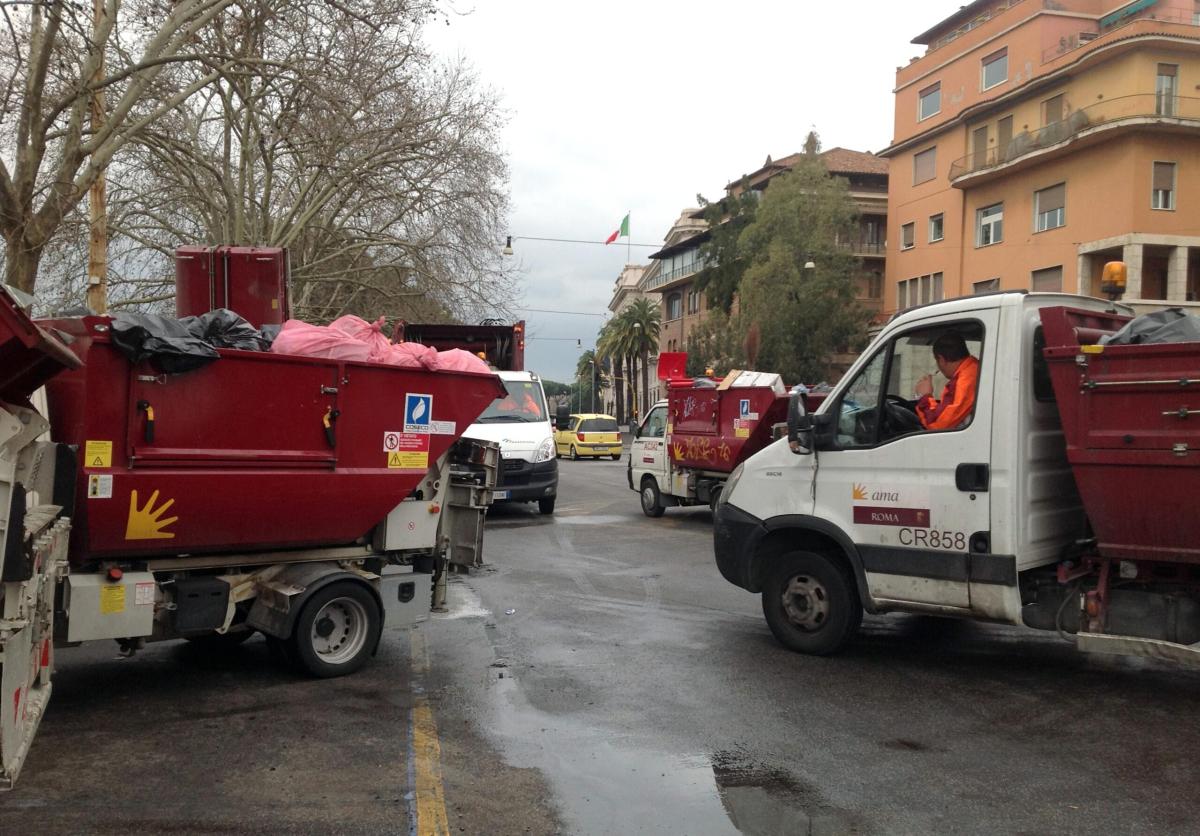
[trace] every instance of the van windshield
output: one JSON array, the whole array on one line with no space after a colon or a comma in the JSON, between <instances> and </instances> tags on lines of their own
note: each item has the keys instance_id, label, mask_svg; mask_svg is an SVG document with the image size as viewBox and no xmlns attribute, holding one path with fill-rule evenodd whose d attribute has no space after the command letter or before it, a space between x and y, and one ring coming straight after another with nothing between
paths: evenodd
<instances>
[{"instance_id":1,"label":"van windshield","mask_svg":"<svg viewBox=\"0 0 1200 836\"><path fill-rule=\"evenodd\" d=\"M477 423L533 423L546 421L548 413L541 388L538 383L527 381L504 381L508 394L493 401L479 418Z\"/></svg>"}]
</instances>

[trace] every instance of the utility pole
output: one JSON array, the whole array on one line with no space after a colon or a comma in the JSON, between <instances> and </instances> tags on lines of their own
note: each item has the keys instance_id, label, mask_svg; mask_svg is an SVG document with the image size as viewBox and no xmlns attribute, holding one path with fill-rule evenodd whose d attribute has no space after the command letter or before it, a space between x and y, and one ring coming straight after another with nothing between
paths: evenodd
<instances>
[{"instance_id":1,"label":"utility pole","mask_svg":"<svg viewBox=\"0 0 1200 836\"><path fill-rule=\"evenodd\" d=\"M89 242L87 304L94 312L107 313L107 227L106 200L106 173L102 169L89 192ZM91 125L93 136L102 130L106 116L105 96L101 84L104 78L103 44L93 44L98 51L97 68L91 79L93 90L90 107ZM97 32L104 18L104 0L93 0L93 34Z\"/></svg>"}]
</instances>

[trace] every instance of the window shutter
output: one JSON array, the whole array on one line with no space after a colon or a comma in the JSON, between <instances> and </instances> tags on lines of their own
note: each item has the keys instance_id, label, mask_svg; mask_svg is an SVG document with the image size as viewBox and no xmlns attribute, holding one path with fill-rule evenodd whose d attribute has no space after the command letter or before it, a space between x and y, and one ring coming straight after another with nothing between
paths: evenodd
<instances>
[{"instance_id":1,"label":"window shutter","mask_svg":"<svg viewBox=\"0 0 1200 836\"><path fill-rule=\"evenodd\" d=\"M936 147L925 150L919 153L914 156L914 183L922 183L934 179L936 170Z\"/></svg>"},{"instance_id":2,"label":"window shutter","mask_svg":"<svg viewBox=\"0 0 1200 836\"><path fill-rule=\"evenodd\" d=\"M1157 191L1169 191L1173 189L1174 183L1174 172L1175 164L1167 162L1155 162L1153 170L1153 184L1152 188Z\"/></svg>"},{"instance_id":3,"label":"window shutter","mask_svg":"<svg viewBox=\"0 0 1200 836\"><path fill-rule=\"evenodd\" d=\"M1065 184L1059 184L1038 192L1037 210L1039 214L1065 208Z\"/></svg>"},{"instance_id":4,"label":"window shutter","mask_svg":"<svg viewBox=\"0 0 1200 836\"><path fill-rule=\"evenodd\" d=\"M1177 74L1177 66L1172 64L1159 64L1157 72L1158 76L1175 77Z\"/></svg>"}]
</instances>

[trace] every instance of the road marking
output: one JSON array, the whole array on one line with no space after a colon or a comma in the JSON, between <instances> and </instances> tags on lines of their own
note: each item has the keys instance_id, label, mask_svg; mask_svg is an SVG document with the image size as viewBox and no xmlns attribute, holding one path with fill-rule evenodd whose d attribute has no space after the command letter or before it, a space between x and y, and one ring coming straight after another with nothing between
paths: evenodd
<instances>
[{"instance_id":1,"label":"road marking","mask_svg":"<svg viewBox=\"0 0 1200 836\"><path fill-rule=\"evenodd\" d=\"M412 629L410 635L414 698L411 721L411 757L415 802L415 833L419 836L449 836L448 819L445 806L444 789L440 757L440 746L435 718L424 692L424 677L429 668L428 654L423 634L417 629Z\"/></svg>"}]
</instances>

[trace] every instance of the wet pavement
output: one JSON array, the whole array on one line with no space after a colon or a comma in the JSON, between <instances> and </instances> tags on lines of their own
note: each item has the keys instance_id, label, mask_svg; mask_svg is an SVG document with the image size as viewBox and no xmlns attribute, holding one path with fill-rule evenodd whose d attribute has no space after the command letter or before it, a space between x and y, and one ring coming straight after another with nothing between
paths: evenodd
<instances>
[{"instance_id":1,"label":"wet pavement","mask_svg":"<svg viewBox=\"0 0 1200 836\"><path fill-rule=\"evenodd\" d=\"M663 519L646 519L625 483L624 461L562 461L559 509L545 518L532 506L499 507L490 515L484 544L489 567L451 581L451 609L410 631L388 631L374 662L345 680L313 681L280 668L259 637L216 657L180 642L153 646L129 660L103 642L61 653L54 697L16 791L0 796L1 833L426 833L415 817L414 718L426 704L436 725L446 829L451 833L746 834L929 833L1192 833L1200 831L1195 752L1200 751L1200 674L1142 660L1086 658L1050 633L929 618L867 617L860 639L837 658L792 655L772 640L756 597L729 585L715 571L708 510L669 509Z\"/></svg>"},{"instance_id":2,"label":"wet pavement","mask_svg":"<svg viewBox=\"0 0 1200 836\"><path fill-rule=\"evenodd\" d=\"M497 508L489 518L485 549L491 566L451 585L455 612L430 624L432 692L442 713L468 718L511 766L538 770L549 786L562 832L711 834L1093 832L1186 833L1200 830L1194 754L1200 746L1200 673L1139 660L1088 658L1052 634L993 625L906 616L867 617L859 640L840 656L824 659L791 654L772 640L756 597L724 582L712 562L711 517L706 509L669 509L663 519L646 519L625 483L624 462L562 462L559 508L552 520L521 506Z\"/></svg>"}]
</instances>

